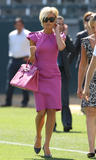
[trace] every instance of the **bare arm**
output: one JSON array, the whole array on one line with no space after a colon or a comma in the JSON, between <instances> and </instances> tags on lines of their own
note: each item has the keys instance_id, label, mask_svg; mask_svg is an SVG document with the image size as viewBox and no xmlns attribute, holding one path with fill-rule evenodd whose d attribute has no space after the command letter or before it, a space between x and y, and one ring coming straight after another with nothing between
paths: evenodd
<instances>
[{"instance_id":1,"label":"bare arm","mask_svg":"<svg viewBox=\"0 0 96 160\"><path fill-rule=\"evenodd\" d=\"M82 86L84 79L87 68L88 62L86 54L86 51L84 47L83 48L83 44L81 47L81 60L79 65L78 78L78 88L77 93L79 98L83 97L82 96Z\"/></svg>"},{"instance_id":2,"label":"bare arm","mask_svg":"<svg viewBox=\"0 0 96 160\"><path fill-rule=\"evenodd\" d=\"M29 58L30 62L34 63L33 62L35 61L35 57L36 47L35 43L31 40L30 41L30 54Z\"/></svg>"},{"instance_id":3,"label":"bare arm","mask_svg":"<svg viewBox=\"0 0 96 160\"><path fill-rule=\"evenodd\" d=\"M58 48L61 52L66 46L65 42L63 38L61 38L59 30L59 25L57 25L55 29L56 37L56 39L58 47Z\"/></svg>"},{"instance_id":4,"label":"bare arm","mask_svg":"<svg viewBox=\"0 0 96 160\"><path fill-rule=\"evenodd\" d=\"M87 71L86 76L84 88L83 93L83 99L84 97L87 101L89 97L89 85L95 71L96 67L96 56L93 56L91 60L90 64Z\"/></svg>"},{"instance_id":5,"label":"bare arm","mask_svg":"<svg viewBox=\"0 0 96 160\"><path fill-rule=\"evenodd\" d=\"M89 87L90 82L92 78L96 68L96 56L93 56L92 58L89 66L86 74L86 78L84 87L87 88L87 85Z\"/></svg>"}]
</instances>

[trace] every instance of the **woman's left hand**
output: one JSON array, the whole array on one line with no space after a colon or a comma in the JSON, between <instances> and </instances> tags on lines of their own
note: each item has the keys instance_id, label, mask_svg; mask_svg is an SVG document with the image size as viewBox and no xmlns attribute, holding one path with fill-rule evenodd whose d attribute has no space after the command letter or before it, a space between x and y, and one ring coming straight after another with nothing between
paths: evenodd
<instances>
[{"instance_id":1,"label":"woman's left hand","mask_svg":"<svg viewBox=\"0 0 96 160\"><path fill-rule=\"evenodd\" d=\"M57 23L56 26L54 29L55 33L59 33L60 35L60 27Z\"/></svg>"},{"instance_id":2,"label":"woman's left hand","mask_svg":"<svg viewBox=\"0 0 96 160\"><path fill-rule=\"evenodd\" d=\"M66 48L65 39L61 37L60 29L60 25L57 24L55 28L54 29L56 35L56 39L58 47L59 52L60 51L64 50L65 46Z\"/></svg>"},{"instance_id":3,"label":"woman's left hand","mask_svg":"<svg viewBox=\"0 0 96 160\"><path fill-rule=\"evenodd\" d=\"M68 25L66 24L64 24L64 32L66 36L68 33Z\"/></svg>"},{"instance_id":4,"label":"woman's left hand","mask_svg":"<svg viewBox=\"0 0 96 160\"><path fill-rule=\"evenodd\" d=\"M82 98L83 98L88 101L89 99L90 91L88 86L86 89L85 87L82 93Z\"/></svg>"}]
</instances>

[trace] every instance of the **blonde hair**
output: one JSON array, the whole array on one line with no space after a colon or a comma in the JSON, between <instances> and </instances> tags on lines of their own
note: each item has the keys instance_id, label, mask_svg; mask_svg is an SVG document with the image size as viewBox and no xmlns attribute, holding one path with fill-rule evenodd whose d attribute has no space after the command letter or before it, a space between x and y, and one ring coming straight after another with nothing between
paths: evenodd
<instances>
[{"instance_id":1,"label":"blonde hair","mask_svg":"<svg viewBox=\"0 0 96 160\"><path fill-rule=\"evenodd\" d=\"M96 13L95 13L91 15L89 23L89 27L92 29L93 24L96 22Z\"/></svg>"},{"instance_id":2,"label":"blonde hair","mask_svg":"<svg viewBox=\"0 0 96 160\"><path fill-rule=\"evenodd\" d=\"M56 9L58 8L52 7L45 7L43 8L42 8L39 15L39 19L41 23L42 27L43 25L43 18L48 16L48 14L53 13L55 15L56 19L59 13L60 12Z\"/></svg>"}]
</instances>

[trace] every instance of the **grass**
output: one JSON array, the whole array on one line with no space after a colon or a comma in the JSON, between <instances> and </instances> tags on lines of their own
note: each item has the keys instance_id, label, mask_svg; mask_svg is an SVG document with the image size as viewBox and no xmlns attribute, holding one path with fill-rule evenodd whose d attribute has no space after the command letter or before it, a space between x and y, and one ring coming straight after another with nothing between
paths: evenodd
<instances>
[{"instance_id":1,"label":"grass","mask_svg":"<svg viewBox=\"0 0 96 160\"><path fill-rule=\"evenodd\" d=\"M26 144L34 144L35 132L35 116L36 114L35 109L27 108L18 108L12 107L8 108L0 108L0 141L16 142ZM78 150L83 151L88 151L88 144L86 131L85 116L80 114L73 114L73 130L69 133L64 133L63 130L61 122L61 117L60 112L58 112L56 118L57 116L57 128L58 132L53 134L50 147L51 146L52 147L64 149ZM8 144L4 144L0 143L0 160L44 160L43 153L42 149L39 155L35 155L33 147L29 146L24 146ZM66 151L52 149L51 151L53 156L53 158L51 159L58 160L86 160L88 159L86 155L87 154L81 153ZM42 138L42 146L44 142L44 137L45 131L43 127Z\"/></svg>"}]
</instances>

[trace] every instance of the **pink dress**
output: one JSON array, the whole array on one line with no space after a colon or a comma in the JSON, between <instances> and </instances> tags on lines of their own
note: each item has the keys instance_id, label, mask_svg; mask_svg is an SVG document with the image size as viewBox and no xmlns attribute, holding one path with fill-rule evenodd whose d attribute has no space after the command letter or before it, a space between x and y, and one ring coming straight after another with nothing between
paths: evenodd
<instances>
[{"instance_id":1,"label":"pink dress","mask_svg":"<svg viewBox=\"0 0 96 160\"><path fill-rule=\"evenodd\" d=\"M58 48L56 40L56 36L55 33L49 34L47 34L41 31L37 31L39 32L33 32L29 34L27 38L30 40L30 39L35 42L37 50L36 51L36 60L35 65L38 67L39 71L39 88L38 92L34 92L36 107L37 112L46 109L52 109L61 110L61 76L57 63Z\"/></svg>"}]
</instances>

